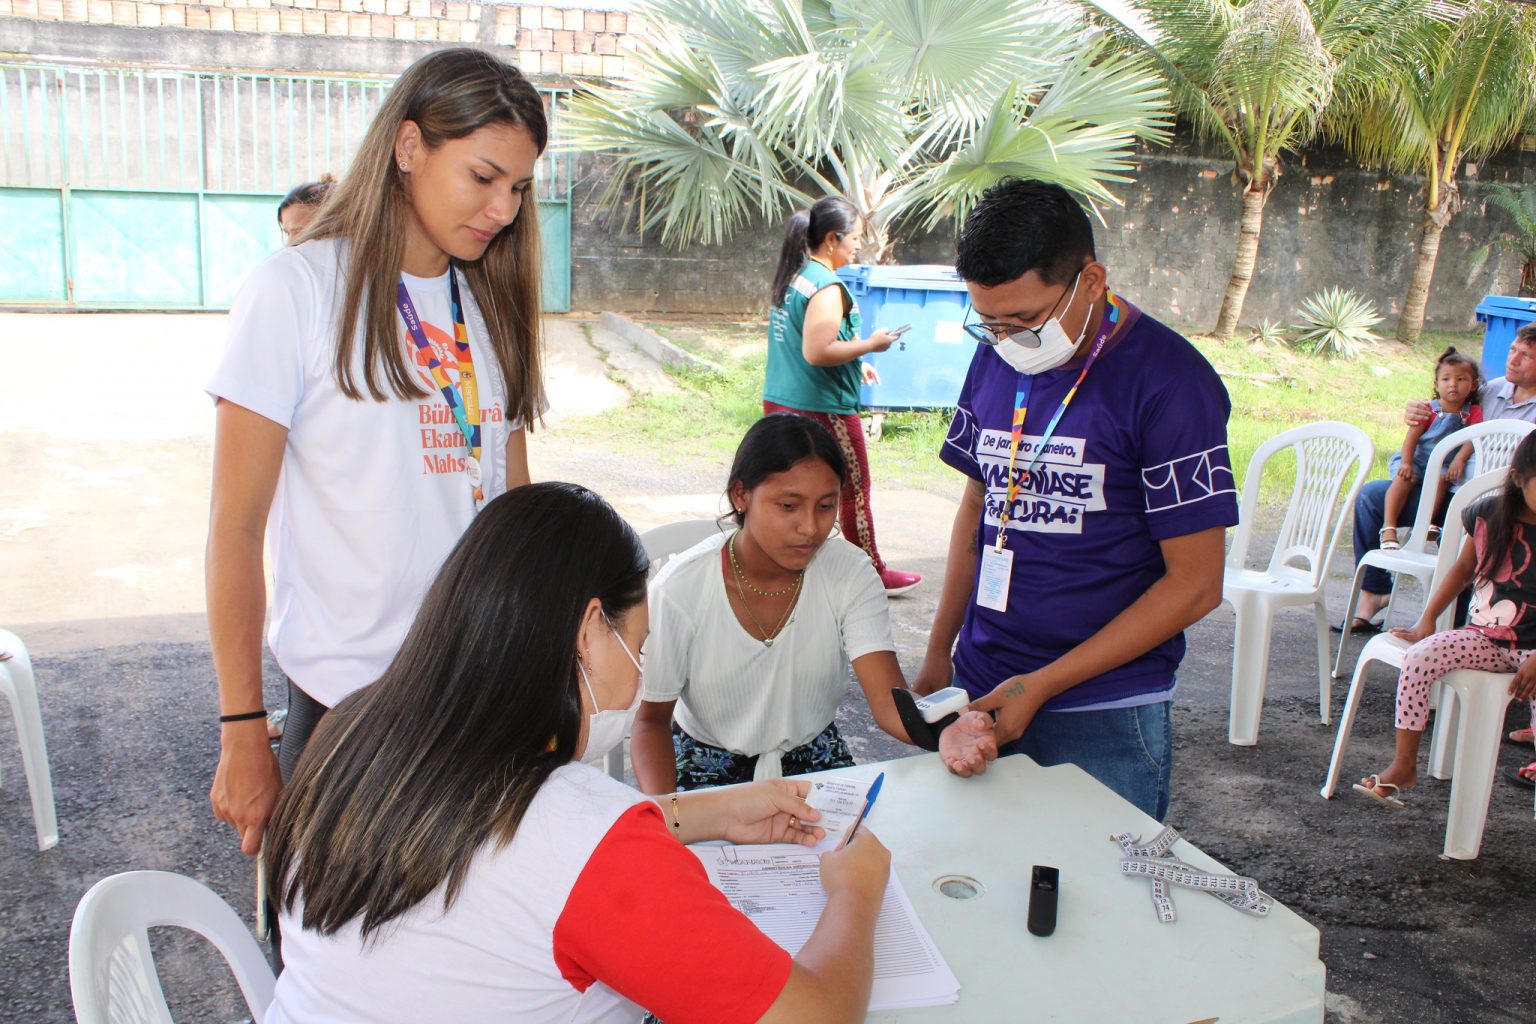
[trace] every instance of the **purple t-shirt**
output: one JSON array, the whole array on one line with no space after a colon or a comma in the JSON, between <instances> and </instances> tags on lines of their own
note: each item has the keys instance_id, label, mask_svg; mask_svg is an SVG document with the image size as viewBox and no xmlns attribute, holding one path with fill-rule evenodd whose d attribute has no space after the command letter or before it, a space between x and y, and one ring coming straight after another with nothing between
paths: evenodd
<instances>
[{"instance_id":1,"label":"purple t-shirt","mask_svg":"<svg viewBox=\"0 0 1536 1024\"><path fill-rule=\"evenodd\" d=\"M1008 677L1043 668L1091 636L1140 597L1166 572L1159 541L1237 523L1237 500L1227 447L1228 394L1214 369L1186 339L1127 303L1127 326L1091 369L1038 463L1024 482L1008 521L1007 547L1014 552L1006 613L969 603L954 655L957 679L972 695L983 696ZM1020 376L990 346L977 346L940 458L985 486L985 502L976 545L993 545L1006 491L1012 417ZM1182 632L1132 661L1065 691L1045 706L1054 710L1118 703L1142 703L1170 690L1185 648ZM1044 429L1084 364L1082 358L1034 377L1015 474L1023 474Z\"/></svg>"}]
</instances>

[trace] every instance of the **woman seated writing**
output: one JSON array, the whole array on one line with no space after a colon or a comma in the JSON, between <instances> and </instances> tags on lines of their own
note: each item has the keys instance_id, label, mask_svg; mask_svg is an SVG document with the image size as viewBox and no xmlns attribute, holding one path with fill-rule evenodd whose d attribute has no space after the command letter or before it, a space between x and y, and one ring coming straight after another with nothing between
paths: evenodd
<instances>
[{"instance_id":1,"label":"woman seated writing","mask_svg":"<svg viewBox=\"0 0 1536 1024\"><path fill-rule=\"evenodd\" d=\"M639 699L640 652L647 635L646 556L635 534L601 498L575 485L541 482L495 498L474 520L439 572L397 656L379 681L343 700L321 721L279 803L267 838L266 859L280 911L285 963L266 1022L639 1022L646 1007L669 1023L861 1021L871 988L873 931L889 869L889 853L867 830L820 862L828 902L812 936L795 959L773 944L713 888L684 842L813 842L824 832L806 823L820 816L803 801L807 785L785 780L649 800L590 766L622 739Z\"/></svg>"},{"instance_id":2,"label":"woman seated writing","mask_svg":"<svg viewBox=\"0 0 1536 1024\"><path fill-rule=\"evenodd\" d=\"M830 538L846 469L838 444L820 424L791 412L766 415L749 429L736 453L725 492L737 529L705 541L666 564L651 584L652 632L641 705L632 735L631 754L637 781L646 793L660 793L789 776L852 765L854 761L833 720L846 689L850 664L880 728L907 743L890 691L907 686L896 657L886 592L867 554L840 538Z\"/></svg>"}]
</instances>

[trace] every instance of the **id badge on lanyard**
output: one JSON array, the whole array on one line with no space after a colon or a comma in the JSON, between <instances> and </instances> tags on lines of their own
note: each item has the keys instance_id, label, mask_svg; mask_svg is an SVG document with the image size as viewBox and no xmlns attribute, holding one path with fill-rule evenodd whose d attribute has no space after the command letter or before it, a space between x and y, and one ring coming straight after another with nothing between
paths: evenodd
<instances>
[{"instance_id":1,"label":"id badge on lanyard","mask_svg":"<svg viewBox=\"0 0 1536 1024\"><path fill-rule=\"evenodd\" d=\"M1106 292L1107 307L1089 354L1077 379L1068 390L1050 419L1033 455L1021 474L1014 473L1022 442L1025 419L1034 381L1033 375L1020 375L1013 414L1005 500L1000 510L995 542L982 548L978 577L976 602L979 607L1006 613L1012 574L1014 552L1006 546L1008 524L1011 510L1022 488L1023 479L1033 472L1083 381L1122 319L1122 305L1112 293Z\"/></svg>"},{"instance_id":2,"label":"id badge on lanyard","mask_svg":"<svg viewBox=\"0 0 1536 1024\"><path fill-rule=\"evenodd\" d=\"M403 281L397 287L397 305L412 341L426 357L428 370L453 415L466 444L464 474L471 488L475 511L479 511L485 503L483 484L480 410L471 349L455 270L449 269L451 311L454 324L454 352L458 361L459 385L455 387L433 349Z\"/></svg>"}]
</instances>

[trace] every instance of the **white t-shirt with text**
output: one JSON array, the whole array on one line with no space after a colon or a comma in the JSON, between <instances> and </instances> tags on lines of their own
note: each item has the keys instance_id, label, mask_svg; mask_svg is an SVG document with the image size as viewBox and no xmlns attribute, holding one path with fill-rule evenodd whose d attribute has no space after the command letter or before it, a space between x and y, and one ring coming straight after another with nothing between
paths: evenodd
<instances>
[{"instance_id":1,"label":"white t-shirt with text","mask_svg":"<svg viewBox=\"0 0 1536 1024\"><path fill-rule=\"evenodd\" d=\"M273 584L268 641L279 666L296 685L327 707L378 678L396 654L430 581L475 514L472 488L463 470L467 446L451 412L401 324L401 342L426 396L408 399L352 400L340 393L333 374L346 242L327 238L280 250L253 272L231 308L225 352L206 389L211 396L242 406L288 429L279 482L267 525ZM462 274L459 283L475 366L481 419L483 489L487 501L505 490L505 451L508 434L521 426L507 420L504 382L477 305ZM432 346L456 387L459 373L451 348L453 327L447 273L438 278L403 278ZM360 388L364 382L361 328L352 365Z\"/></svg>"}]
</instances>

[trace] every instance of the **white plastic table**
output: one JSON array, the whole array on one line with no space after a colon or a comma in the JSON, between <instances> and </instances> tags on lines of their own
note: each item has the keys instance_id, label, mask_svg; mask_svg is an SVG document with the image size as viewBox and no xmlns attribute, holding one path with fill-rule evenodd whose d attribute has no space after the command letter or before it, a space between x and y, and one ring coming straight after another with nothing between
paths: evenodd
<instances>
[{"instance_id":1,"label":"white plastic table","mask_svg":"<svg viewBox=\"0 0 1536 1024\"><path fill-rule=\"evenodd\" d=\"M998 759L982 776L963 779L948 773L935 753L826 773L868 779L885 770L887 781L867 821L893 854L893 865L925 926L961 983L958 1005L871 1013L867 1022L922 1024L929 1022L1119 1022L1184 1024L1218 1018L1220 1023L1319 1024L1324 1020L1325 966L1319 961L1319 931L1278 902L1264 919L1239 913L1204 892L1169 886L1179 917L1173 924L1159 924L1149 894L1149 880L1119 874L1120 848L1109 835L1125 831L1149 841L1161 826L1075 766L1041 767L1022 754ZM1061 870L1057 929L1049 938L1037 938L1026 930L1029 881L1033 864L1053 865ZM963 901L942 895L936 883L955 874L975 881L983 892ZM1199 868L1231 872L1181 838L1171 854Z\"/></svg>"}]
</instances>

